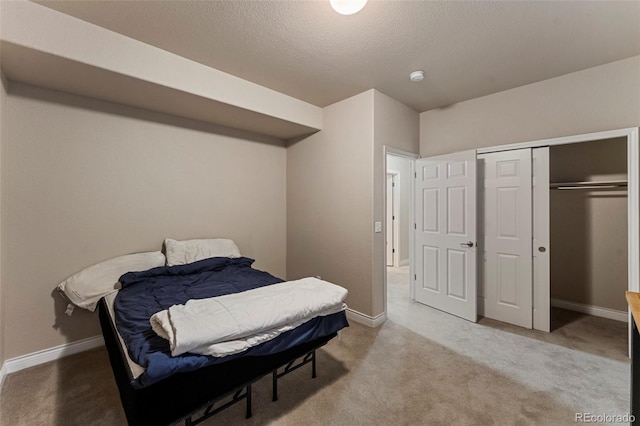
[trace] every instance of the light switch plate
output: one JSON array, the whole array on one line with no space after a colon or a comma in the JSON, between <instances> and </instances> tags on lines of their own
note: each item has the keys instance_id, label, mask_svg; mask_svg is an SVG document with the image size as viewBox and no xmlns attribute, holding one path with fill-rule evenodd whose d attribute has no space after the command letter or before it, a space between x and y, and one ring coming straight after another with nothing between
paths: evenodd
<instances>
[{"instance_id":1,"label":"light switch plate","mask_svg":"<svg viewBox=\"0 0 640 426\"><path fill-rule=\"evenodd\" d=\"M382 223L380 222L375 222L374 225L374 230L377 234L378 233L382 232Z\"/></svg>"}]
</instances>

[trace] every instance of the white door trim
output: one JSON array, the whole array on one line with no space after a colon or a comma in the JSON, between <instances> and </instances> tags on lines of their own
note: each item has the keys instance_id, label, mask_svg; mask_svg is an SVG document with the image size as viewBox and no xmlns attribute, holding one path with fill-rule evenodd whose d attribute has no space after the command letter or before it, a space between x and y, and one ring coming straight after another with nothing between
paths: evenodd
<instances>
[{"instance_id":1,"label":"white door trim","mask_svg":"<svg viewBox=\"0 0 640 426\"><path fill-rule=\"evenodd\" d=\"M525 142L494 146L476 149L479 154L484 153L494 152L524 148L532 148L586 142L623 137L629 138L635 133L637 142L638 127L632 127L592 133L554 138L530 141Z\"/></svg>"},{"instance_id":2,"label":"white door trim","mask_svg":"<svg viewBox=\"0 0 640 426\"><path fill-rule=\"evenodd\" d=\"M549 147L544 147L532 148L532 204L533 244L532 248L533 262L533 328L541 331L550 332L550 312L551 308L550 289L550 245L550 240L549 165Z\"/></svg>"},{"instance_id":3,"label":"white door trim","mask_svg":"<svg viewBox=\"0 0 640 426\"><path fill-rule=\"evenodd\" d=\"M640 292L640 159L639 138L639 128L630 129L630 131L627 136L627 162L628 184L628 233L629 237L628 246L628 263L629 291Z\"/></svg>"},{"instance_id":4,"label":"white door trim","mask_svg":"<svg viewBox=\"0 0 640 426\"><path fill-rule=\"evenodd\" d=\"M387 171L387 175L393 175L393 183L394 185L392 190L393 194L393 211L396 218L393 222L393 246L394 250L392 266L399 266L400 262L399 224L400 220L399 218L400 212L400 200L401 176L400 171L389 169ZM388 219L385 212L385 220ZM386 202L385 204L385 210L387 207ZM385 236L387 231L385 227ZM388 259L386 259L387 263Z\"/></svg>"}]
</instances>

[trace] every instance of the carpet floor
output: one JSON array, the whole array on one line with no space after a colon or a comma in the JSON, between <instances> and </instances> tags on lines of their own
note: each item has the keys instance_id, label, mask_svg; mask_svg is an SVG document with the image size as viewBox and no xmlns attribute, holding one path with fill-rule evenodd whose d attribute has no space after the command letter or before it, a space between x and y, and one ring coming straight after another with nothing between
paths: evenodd
<instances>
[{"instance_id":1,"label":"carpet floor","mask_svg":"<svg viewBox=\"0 0 640 426\"><path fill-rule=\"evenodd\" d=\"M265 378L253 385L253 418L244 419L244 405L240 403L202 423L206 425L484 425L575 425L576 413L623 415L629 411L629 362L627 358L626 323L557 310L553 311L553 333L545 333L522 329L485 318L473 324L409 300L408 272L406 268L388 268L388 322L375 330L355 323L318 352L318 378L310 379L310 368L302 368L281 379L278 402L271 402L270 377ZM0 395L0 425L126 425L105 348L98 348L8 375Z\"/></svg>"}]
</instances>

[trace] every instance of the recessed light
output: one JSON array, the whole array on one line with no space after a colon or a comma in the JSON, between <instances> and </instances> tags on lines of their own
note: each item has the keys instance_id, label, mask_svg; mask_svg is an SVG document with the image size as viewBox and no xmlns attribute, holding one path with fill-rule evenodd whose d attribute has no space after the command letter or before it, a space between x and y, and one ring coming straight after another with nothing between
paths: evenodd
<instances>
[{"instance_id":1,"label":"recessed light","mask_svg":"<svg viewBox=\"0 0 640 426\"><path fill-rule=\"evenodd\" d=\"M423 80L424 78L424 71L418 70L420 71L415 71L410 73L409 77L412 82L419 82Z\"/></svg>"}]
</instances>

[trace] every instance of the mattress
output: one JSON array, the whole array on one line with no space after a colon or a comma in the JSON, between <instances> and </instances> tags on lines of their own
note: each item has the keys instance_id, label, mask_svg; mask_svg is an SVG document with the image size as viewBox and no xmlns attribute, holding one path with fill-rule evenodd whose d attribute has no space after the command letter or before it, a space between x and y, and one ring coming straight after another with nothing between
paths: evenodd
<instances>
[{"instance_id":1,"label":"mattress","mask_svg":"<svg viewBox=\"0 0 640 426\"><path fill-rule=\"evenodd\" d=\"M343 311L330 315L316 318L300 326L293 330L277 337L268 343L267 348L272 348L273 353L295 346L290 342L302 343L306 340L316 339L323 334L332 334L342 328L349 325L347 324L345 312ZM115 321L115 312L114 303L118 292L114 292L104 298L107 316L118 342L120 350L130 381L134 382L145 372L145 368L141 366L131 359L122 336L118 330ZM320 330L331 329L331 333L324 333ZM257 352L258 355L265 352Z\"/></svg>"},{"instance_id":2,"label":"mattress","mask_svg":"<svg viewBox=\"0 0 640 426\"><path fill-rule=\"evenodd\" d=\"M253 258L210 258L184 265L160 267L146 271L125 273L119 280L122 286L115 298L111 314L121 338L125 342L130 360L145 370L141 372L135 365L131 365L132 387L144 388L176 374L198 370L209 365L226 363L236 358L250 356L255 357L268 356L336 332L348 325L344 311L324 316L316 316L304 323L269 340L240 352L227 355L212 356L189 352L176 356L172 356L170 342L153 331L150 320L152 315L175 306L187 304L191 301L243 293L249 297L249 292L284 282L268 273L252 268ZM218 321L205 320L200 323L203 329L217 328ZM240 311L248 306L240 305Z\"/></svg>"},{"instance_id":3,"label":"mattress","mask_svg":"<svg viewBox=\"0 0 640 426\"><path fill-rule=\"evenodd\" d=\"M144 372L144 368L133 361L130 357L127 350L125 350L126 346L121 335L117 330L115 322L114 304L117 293L117 291L106 296L104 299L107 309L108 318L114 330L120 346L123 358L127 366L130 380L135 380Z\"/></svg>"}]
</instances>

